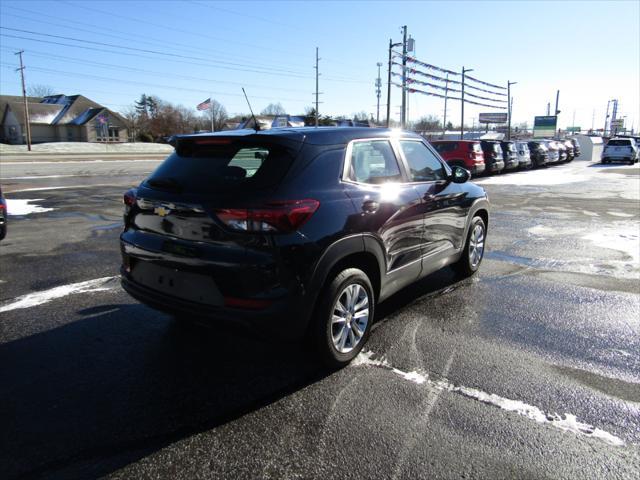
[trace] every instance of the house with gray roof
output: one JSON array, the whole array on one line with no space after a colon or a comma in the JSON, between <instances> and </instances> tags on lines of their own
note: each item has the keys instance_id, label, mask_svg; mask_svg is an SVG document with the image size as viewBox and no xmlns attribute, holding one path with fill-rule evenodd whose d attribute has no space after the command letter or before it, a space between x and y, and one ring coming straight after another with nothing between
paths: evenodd
<instances>
[{"instance_id":1,"label":"house with gray roof","mask_svg":"<svg viewBox=\"0 0 640 480\"><path fill-rule=\"evenodd\" d=\"M27 97L32 143L57 142L128 142L127 121L119 114L81 95L53 95L44 97ZM12 144L26 144L25 109L23 98L19 96L0 96L0 142Z\"/></svg>"}]
</instances>

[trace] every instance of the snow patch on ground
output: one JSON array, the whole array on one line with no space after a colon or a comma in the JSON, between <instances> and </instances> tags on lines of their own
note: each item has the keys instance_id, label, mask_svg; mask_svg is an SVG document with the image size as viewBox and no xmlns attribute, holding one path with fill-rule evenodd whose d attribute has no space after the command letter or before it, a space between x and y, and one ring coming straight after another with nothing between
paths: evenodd
<instances>
[{"instance_id":1,"label":"snow patch on ground","mask_svg":"<svg viewBox=\"0 0 640 480\"><path fill-rule=\"evenodd\" d=\"M620 212L610 211L605 212L609 215L619 217L630 218L634 216L633 214L629 214Z\"/></svg>"},{"instance_id":2,"label":"snow patch on ground","mask_svg":"<svg viewBox=\"0 0 640 480\"><path fill-rule=\"evenodd\" d=\"M114 143L110 144L81 142L51 142L32 145L32 152L35 153L171 153L174 149L171 145L156 143ZM12 145L0 144L0 154L28 153L27 145Z\"/></svg>"},{"instance_id":3,"label":"snow patch on ground","mask_svg":"<svg viewBox=\"0 0 640 480\"><path fill-rule=\"evenodd\" d=\"M483 403L495 406L505 411L512 412L530 419L542 424L547 424L572 433L596 438L613 446L625 446L625 441L605 431L588 424L578 421L576 416L568 413L563 416L557 413L547 414L537 407L518 400L509 399L495 394L491 394L474 388L454 385L446 379L436 380L430 380L427 374L416 371L405 372L394 367L384 358L378 359L374 358L374 353L370 351L363 351L352 361L351 366L367 366L383 368L407 380L417 384L426 384L437 389L449 391Z\"/></svg>"},{"instance_id":4,"label":"snow patch on ground","mask_svg":"<svg viewBox=\"0 0 640 480\"><path fill-rule=\"evenodd\" d=\"M485 179L477 180L476 183L483 185L511 185L534 186L556 185L581 182L589 180L589 176L570 172L565 172L553 169L545 169L541 170L526 171L490 177Z\"/></svg>"},{"instance_id":5,"label":"snow patch on ground","mask_svg":"<svg viewBox=\"0 0 640 480\"><path fill-rule=\"evenodd\" d=\"M34 213L41 213L54 210L53 208L48 208L42 207L38 205L31 205L30 202L38 202L44 199L6 199L7 205L7 211L8 215L17 216L28 215Z\"/></svg>"},{"instance_id":6,"label":"snow patch on ground","mask_svg":"<svg viewBox=\"0 0 640 480\"><path fill-rule=\"evenodd\" d=\"M630 256L635 264L640 263L640 225L619 225L614 229L605 229L592 232L582 237L583 239L591 242L600 248L610 249L622 252Z\"/></svg>"},{"instance_id":7,"label":"snow patch on ground","mask_svg":"<svg viewBox=\"0 0 640 480\"><path fill-rule=\"evenodd\" d=\"M0 306L0 313L2 313L13 310L33 307L73 294L103 291L111 290L117 286L116 276L111 276L55 287L51 289L27 294L16 298Z\"/></svg>"}]
</instances>

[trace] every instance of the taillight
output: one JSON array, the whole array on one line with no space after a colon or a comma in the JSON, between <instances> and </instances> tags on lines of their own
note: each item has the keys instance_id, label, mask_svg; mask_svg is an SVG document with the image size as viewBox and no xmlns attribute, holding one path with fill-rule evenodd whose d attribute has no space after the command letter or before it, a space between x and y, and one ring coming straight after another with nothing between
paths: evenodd
<instances>
[{"instance_id":1,"label":"taillight","mask_svg":"<svg viewBox=\"0 0 640 480\"><path fill-rule=\"evenodd\" d=\"M125 214L126 214L130 211L131 207L135 204L136 200L136 189L132 188L125 192L123 198L123 202L125 206Z\"/></svg>"},{"instance_id":2,"label":"taillight","mask_svg":"<svg viewBox=\"0 0 640 480\"><path fill-rule=\"evenodd\" d=\"M136 189L132 188L124 193L123 199L123 203L127 206L132 207L136 200Z\"/></svg>"},{"instance_id":3,"label":"taillight","mask_svg":"<svg viewBox=\"0 0 640 480\"><path fill-rule=\"evenodd\" d=\"M229 228L236 231L253 232L266 232L283 233L295 231L301 227L313 214L318 209L320 204L317 200L309 199L302 200L274 201L257 208L239 209L216 209L215 212L218 218Z\"/></svg>"}]
</instances>

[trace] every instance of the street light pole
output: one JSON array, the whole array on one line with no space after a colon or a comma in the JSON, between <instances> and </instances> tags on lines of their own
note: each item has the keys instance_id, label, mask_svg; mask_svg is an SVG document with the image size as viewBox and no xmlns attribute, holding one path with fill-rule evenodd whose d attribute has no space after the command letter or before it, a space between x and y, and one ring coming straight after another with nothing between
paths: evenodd
<instances>
[{"instance_id":1,"label":"street light pole","mask_svg":"<svg viewBox=\"0 0 640 480\"><path fill-rule=\"evenodd\" d=\"M403 40L402 44L403 48L402 53L402 100L401 123L401 128L404 129L406 124L406 84L407 77L406 75L407 53L407 27L406 25L402 27L403 33Z\"/></svg>"},{"instance_id":2,"label":"street light pole","mask_svg":"<svg viewBox=\"0 0 640 480\"><path fill-rule=\"evenodd\" d=\"M378 76L376 80L376 87L377 105L376 124L379 125L380 119L379 120L380 108L381 86L381 78L380 73L381 73L380 69L383 64L381 62L377 62L378 72Z\"/></svg>"},{"instance_id":3,"label":"street light pole","mask_svg":"<svg viewBox=\"0 0 640 480\"><path fill-rule=\"evenodd\" d=\"M608 100L606 113L604 126L603 131L603 137L606 136L607 122L608 122L609 114L610 100Z\"/></svg>"},{"instance_id":4,"label":"street light pole","mask_svg":"<svg viewBox=\"0 0 640 480\"><path fill-rule=\"evenodd\" d=\"M512 82L508 81L508 123L507 138L508 142L511 138L511 124L512 110L511 95L510 91L511 85L513 85L517 83L518 82Z\"/></svg>"},{"instance_id":5,"label":"street light pole","mask_svg":"<svg viewBox=\"0 0 640 480\"><path fill-rule=\"evenodd\" d=\"M401 45L401 43L393 43L391 38L389 41L389 47L388 70L388 83L387 100L386 123L386 127L389 128L390 126L391 101L390 99L391 93L391 84L392 62L392 48Z\"/></svg>"},{"instance_id":6,"label":"street light pole","mask_svg":"<svg viewBox=\"0 0 640 480\"><path fill-rule=\"evenodd\" d=\"M464 132L464 96L465 74L468 72L473 71L473 69L465 69L463 65L462 71L461 92L461 117L460 136L460 140L464 139L463 138Z\"/></svg>"},{"instance_id":7,"label":"street light pole","mask_svg":"<svg viewBox=\"0 0 640 480\"><path fill-rule=\"evenodd\" d=\"M446 123L447 111L448 89L449 78L448 80L449 73L446 74L445 86L445 90L444 109L443 128L443 132L442 137L444 139L446 131Z\"/></svg>"}]
</instances>

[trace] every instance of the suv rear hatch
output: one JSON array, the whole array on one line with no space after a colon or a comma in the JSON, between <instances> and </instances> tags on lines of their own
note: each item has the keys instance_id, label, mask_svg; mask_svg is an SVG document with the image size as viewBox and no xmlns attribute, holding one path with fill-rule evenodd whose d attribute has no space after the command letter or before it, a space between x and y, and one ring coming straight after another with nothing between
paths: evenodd
<instances>
[{"instance_id":1,"label":"suv rear hatch","mask_svg":"<svg viewBox=\"0 0 640 480\"><path fill-rule=\"evenodd\" d=\"M257 134L240 136L203 136L178 138L175 151L136 190L125 195L125 229L122 235L123 267L130 280L155 291L189 301L216 306L234 306L238 298L248 298L269 290L269 286L279 282L269 277L275 270L268 267L274 262L272 233L292 233L318 206L311 203L278 199L276 193L302 145L302 141L284 137Z\"/></svg>"}]
</instances>

